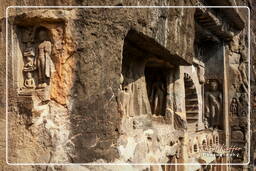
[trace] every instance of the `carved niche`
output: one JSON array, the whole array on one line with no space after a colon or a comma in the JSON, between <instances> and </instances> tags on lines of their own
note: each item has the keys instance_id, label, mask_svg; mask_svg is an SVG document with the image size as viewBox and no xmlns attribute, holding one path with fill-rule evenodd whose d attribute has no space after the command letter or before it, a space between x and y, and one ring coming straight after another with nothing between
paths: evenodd
<instances>
[{"instance_id":1,"label":"carved niche","mask_svg":"<svg viewBox=\"0 0 256 171\"><path fill-rule=\"evenodd\" d=\"M52 46L52 42L51 42L49 30L44 27L33 26L31 27L22 27L20 35L21 39L20 44L21 42L21 47L23 59L23 66L22 70L23 80L24 81L19 93L21 95L31 95L37 91L44 91L49 90L51 76L55 69L51 56ZM48 99L43 99L46 100Z\"/></svg>"},{"instance_id":2,"label":"carved niche","mask_svg":"<svg viewBox=\"0 0 256 171\"><path fill-rule=\"evenodd\" d=\"M147 87L147 91L151 108L152 114L165 116L166 98L166 91L167 93L166 86L166 77L164 71L157 69L159 68L154 68L148 67L145 69L146 75Z\"/></svg>"}]
</instances>

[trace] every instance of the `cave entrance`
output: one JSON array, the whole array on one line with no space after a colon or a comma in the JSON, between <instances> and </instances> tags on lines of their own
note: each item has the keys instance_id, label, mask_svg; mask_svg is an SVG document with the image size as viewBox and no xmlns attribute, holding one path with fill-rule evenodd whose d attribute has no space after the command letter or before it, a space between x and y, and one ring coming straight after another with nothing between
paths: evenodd
<instances>
[{"instance_id":1,"label":"cave entrance","mask_svg":"<svg viewBox=\"0 0 256 171\"><path fill-rule=\"evenodd\" d=\"M184 59L176 55L172 55L167 49L153 39L141 33L134 30L130 30L127 34L124 40L123 51L122 68L121 72L122 76L121 95L122 96L120 100L122 105L123 112L128 116L134 116L148 114L152 114L160 116L167 116L166 107L172 102L168 102L167 97L168 91L173 92L168 87L173 80L169 80L171 75L174 76L172 71L179 72L178 66L183 65L188 65L188 62Z\"/></svg>"}]
</instances>

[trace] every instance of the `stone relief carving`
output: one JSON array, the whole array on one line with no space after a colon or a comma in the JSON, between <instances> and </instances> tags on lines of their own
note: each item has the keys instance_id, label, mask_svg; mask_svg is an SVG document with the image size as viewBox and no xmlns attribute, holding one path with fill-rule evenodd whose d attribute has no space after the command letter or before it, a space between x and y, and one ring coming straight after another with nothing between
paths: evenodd
<instances>
[{"instance_id":1,"label":"stone relief carving","mask_svg":"<svg viewBox=\"0 0 256 171\"><path fill-rule=\"evenodd\" d=\"M238 103L237 98L232 98L231 104L230 107L230 111L232 115L233 116L237 116L238 114Z\"/></svg>"},{"instance_id":2,"label":"stone relief carving","mask_svg":"<svg viewBox=\"0 0 256 171\"><path fill-rule=\"evenodd\" d=\"M27 72L26 74L26 78L24 82L24 85L26 88L33 89L36 87L34 78L32 77L32 73L31 72Z\"/></svg>"},{"instance_id":3,"label":"stone relief carving","mask_svg":"<svg viewBox=\"0 0 256 171\"><path fill-rule=\"evenodd\" d=\"M219 90L219 84L217 80L209 80L209 88L207 92L205 94L205 114L209 124L209 127L214 128L218 128L222 126L221 124L222 112L222 94Z\"/></svg>"},{"instance_id":4,"label":"stone relief carving","mask_svg":"<svg viewBox=\"0 0 256 171\"><path fill-rule=\"evenodd\" d=\"M132 101L133 86L132 83L128 83L129 81L129 77L128 79L127 77L125 82L123 75L124 74L121 74L120 79L120 85L118 99L119 103L118 101L121 111L121 113L126 115L127 116L134 116L134 113L132 109L133 108ZM129 76L130 78L131 74L129 74Z\"/></svg>"},{"instance_id":5,"label":"stone relief carving","mask_svg":"<svg viewBox=\"0 0 256 171\"><path fill-rule=\"evenodd\" d=\"M238 116L244 117L247 116L248 110L248 100L247 93L240 93L238 108Z\"/></svg>"},{"instance_id":6,"label":"stone relief carving","mask_svg":"<svg viewBox=\"0 0 256 171\"><path fill-rule=\"evenodd\" d=\"M50 56L51 54L52 46L51 42L47 40L47 33L45 30L41 30L39 33L39 39L40 43L38 47L37 68L38 66L38 79L39 83L38 88L45 88L49 83L50 78L55 69L52 61Z\"/></svg>"},{"instance_id":7,"label":"stone relief carving","mask_svg":"<svg viewBox=\"0 0 256 171\"><path fill-rule=\"evenodd\" d=\"M164 110L164 99L166 90L165 89L164 85L158 76L156 82L153 83L152 86L150 94L150 100L152 112L154 114L162 114L162 113Z\"/></svg>"},{"instance_id":8,"label":"stone relief carving","mask_svg":"<svg viewBox=\"0 0 256 171\"><path fill-rule=\"evenodd\" d=\"M129 86L124 87L122 90L121 90L119 94L120 102L121 110L123 113L124 114L127 116L129 115L129 109L130 105L129 107L130 95Z\"/></svg>"},{"instance_id":9,"label":"stone relief carving","mask_svg":"<svg viewBox=\"0 0 256 171\"><path fill-rule=\"evenodd\" d=\"M205 117L203 121L205 129L208 129L209 127L208 119L206 118Z\"/></svg>"},{"instance_id":10,"label":"stone relief carving","mask_svg":"<svg viewBox=\"0 0 256 171\"><path fill-rule=\"evenodd\" d=\"M36 68L35 63L34 65L35 59L35 51L30 42L29 41L28 46L24 51L23 55L25 59L24 62L25 63L24 66L23 71L26 72L34 71Z\"/></svg>"},{"instance_id":11,"label":"stone relief carving","mask_svg":"<svg viewBox=\"0 0 256 171\"><path fill-rule=\"evenodd\" d=\"M239 65L238 69L240 73L241 85L242 87L245 92L248 92L248 80L246 72L246 65L248 65L244 62L241 62Z\"/></svg>"},{"instance_id":12,"label":"stone relief carving","mask_svg":"<svg viewBox=\"0 0 256 171\"><path fill-rule=\"evenodd\" d=\"M54 65L51 58L52 44L49 40L48 30L46 28L40 27L40 29L36 29L36 27L27 27L22 29L22 41L24 48L22 55L23 53L23 60L24 64L23 67L24 87L21 87L22 94L28 92L26 93L32 92L29 90L32 90L36 88L45 88L50 85L50 78L52 74L55 70Z\"/></svg>"}]
</instances>

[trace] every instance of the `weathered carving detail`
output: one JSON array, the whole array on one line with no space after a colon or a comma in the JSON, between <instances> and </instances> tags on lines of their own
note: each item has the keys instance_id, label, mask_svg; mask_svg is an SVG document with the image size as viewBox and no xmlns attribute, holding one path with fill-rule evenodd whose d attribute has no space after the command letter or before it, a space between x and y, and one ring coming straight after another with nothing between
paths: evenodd
<instances>
[{"instance_id":1,"label":"weathered carving detail","mask_svg":"<svg viewBox=\"0 0 256 171\"><path fill-rule=\"evenodd\" d=\"M54 72L54 65L52 61L50 56L51 54L52 45L50 41L47 40L47 33L45 30L41 30L39 33L39 41L41 42L38 47L38 55L37 59L38 75L39 83L38 88L45 88L48 84L49 86L49 82L51 74Z\"/></svg>"},{"instance_id":2,"label":"weathered carving detail","mask_svg":"<svg viewBox=\"0 0 256 171\"><path fill-rule=\"evenodd\" d=\"M28 46L24 51L23 55L25 59L24 63L25 62L24 66L23 71L26 72L34 71L36 68L35 63L34 65L35 59L34 61L35 56L35 52L33 46L32 48L30 43L28 43Z\"/></svg>"},{"instance_id":3,"label":"weathered carving detail","mask_svg":"<svg viewBox=\"0 0 256 171\"><path fill-rule=\"evenodd\" d=\"M21 87L21 94L31 94L31 90L35 89L36 88L45 88L50 85L50 78L52 74L55 70L54 65L51 58L52 44L49 40L48 30L45 28L41 27L37 30L36 27L27 27L22 29L22 43L24 44L23 57L24 64L23 67L24 87Z\"/></svg>"},{"instance_id":4,"label":"weathered carving detail","mask_svg":"<svg viewBox=\"0 0 256 171\"><path fill-rule=\"evenodd\" d=\"M124 81L124 78L122 74L121 73L120 80L120 85L119 89L118 98L119 107L121 111L121 113L126 115L127 116L134 116L132 101L133 85L132 83L127 83L125 84L129 78L126 78L126 81Z\"/></svg>"},{"instance_id":5,"label":"weathered carving detail","mask_svg":"<svg viewBox=\"0 0 256 171\"><path fill-rule=\"evenodd\" d=\"M164 103L165 93L166 91L164 85L159 78L158 76L156 82L155 81L152 85L150 96L149 95L150 99L151 109L153 114L162 114L165 109L164 108Z\"/></svg>"},{"instance_id":6,"label":"weathered carving detail","mask_svg":"<svg viewBox=\"0 0 256 171\"><path fill-rule=\"evenodd\" d=\"M27 72L26 74L26 78L24 84L25 87L30 89L34 89L36 87L34 78L32 77L32 73L31 72Z\"/></svg>"},{"instance_id":7,"label":"weathered carving detail","mask_svg":"<svg viewBox=\"0 0 256 171\"><path fill-rule=\"evenodd\" d=\"M198 68L198 76L200 84L204 84L205 82L205 68L199 65Z\"/></svg>"},{"instance_id":8,"label":"weathered carving detail","mask_svg":"<svg viewBox=\"0 0 256 171\"><path fill-rule=\"evenodd\" d=\"M209 124L207 118L204 118L204 122L203 120L205 129L208 129L209 128Z\"/></svg>"},{"instance_id":9,"label":"weathered carving detail","mask_svg":"<svg viewBox=\"0 0 256 171\"><path fill-rule=\"evenodd\" d=\"M232 115L233 116L237 116L238 114L238 102L236 98L232 98L231 104L230 107L230 111Z\"/></svg>"},{"instance_id":10,"label":"weathered carving detail","mask_svg":"<svg viewBox=\"0 0 256 171\"><path fill-rule=\"evenodd\" d=\"M205 117L208 119L209 127L215 128L219 128L223 125L221 125L222 111L222 94L218 89L218 87L219 85L217 80L209 80L209 89L205 94Z\"/></svg>"},{"instance_id":11,"label":"weathered carving detail","mask_svg":"<svg viewBox=\"0 0 256 171\"><path fill-rule=\"evenodd\" d=\"M232 125L231 130L231 139L233 143L243 143L245 140L245 134L247 125L245 125L241 126L240 123L239 123Z\"/></svg>"},{"instance_id":12,"label":"weathered carving detail","mask_svg":"<svg viewBox=\"0 0 256 171\"><path fill-rule=\"evenodd\" d=\"M247 93L240 93L238 111L238 116L244 117L247 116L248 110L248 100Z\"/></svg>"},{"instance_id":13,"label":"weathered carving detail","mask_svg":"<svg viewBox=\"0 0 256 171\"><path fill-rule=\"evenodd\" d=\"M131 89L130 91L130 86L125 86L124 89L123 87L119 93L120 106L122 113L126 115L127 116L131 115L130 114L130 105L129 107L130 101L130 95Z\"/></svg>"},{"instance_id":14,"label":"weathered carving detail","mask_svg":"<svg viewBox=\"0 0 256 171\"><path fill-rule=\"evenodd\" d=\"M121 18L116 17L101 23L101 10L92 11L61 9L50 9L25 11L15 18L15 12L8 22L15 24L11 28L10 39L14 38L14 46L9 47L14 50L10 62L18 62L11 65L10 84L18 82L18 88L22 87L29 96L20 94L18 112L10 113L10 119L15 122L9 125L19 126L15 114L27 113L31 117L34 124L27 132L22 132L25 147L32 145L27 154L35 162L66 162L61 159L76 163L81 161L90 162L119 162L138 163L142 162L159 163L167 162L169 157L174 157L177 163L189 163L195 161L199 164L208 165L213 168L197 168L203 170L223 170L211 164L229 161L225 155L211 147L219 145L246 142L247 135L245 117L231 117L233 116L247 116L247 100L245 93L248 87L245 59L240 61L239 42L232 55L228 56L230 40L234 34L239 35L241 30L232 26L232 30L225 28L225 33L219 29L226 18L233 18L224 15L232 15L232 11L225 12L220 18L214 16L222 10L210 11L198 8L193 10L173 9L158 9L151 12L146 10L134 15L128 11L120 13ZM15 85L14 90L14 96L9 90L11 105L16 103ZM52 74L55 70L53 61L57 63L57 73L51 81ZM230 59L235 71L229 73ZM111 12L103 11L106 15L118 14L118 11ZM205 79L217 79L209 81L204 90ZM24 34L24 40L20 40L19 33ZM177 165L173 170L184 170ZM117 104L112 100L117 94ZM39 24L49 28L51 32L45 28L38 26ZM184 28L191 28L189 32L184 32ZM197 64L193 58L201 58ZM201 155L201 143L205 152ZM20 31L20 25L25 26L24 30ZM158 170L167 170L160 165ZM233 128L232 122L236 122L237 126ZM144 166L137 169L148 170ZM22 144L18 142L18 147L23 148ZM34 157L28 154L40 154ZM17 155L23 154L19 149ZM231 21L235 26L237 21ZM12 73L17 68L18 73ZM14 137L13 141L21 139ZM46 154L41 154L41 148ZM216 17L220 22L215 23ZM232 88L233 83L238 86ZM211 157L205 156L208 152ZM59 131L64 132L58 136ZM40 150L36 153L33 149ZM25 16L24 20L18 21ZM226 113L229 108L230 114ZM223 79L223 90L221 83ZM191 154L187 154L189 149Z\"/></svg>"},{"instance_id":15,"label":"weathered carving detail","mask_svg":"<svg viewBox=\"0 0 256 171\"><path fill-rule=\"evenodd\" d=\"M247 70L248 63L246 57L247 59L245 52L243 51L239 52L241 53L240 63L238 69L240 73L241 85L243 87L244 91L248 93L248 81L247 72L246 74Z\"/></svg>"}]
</instances>

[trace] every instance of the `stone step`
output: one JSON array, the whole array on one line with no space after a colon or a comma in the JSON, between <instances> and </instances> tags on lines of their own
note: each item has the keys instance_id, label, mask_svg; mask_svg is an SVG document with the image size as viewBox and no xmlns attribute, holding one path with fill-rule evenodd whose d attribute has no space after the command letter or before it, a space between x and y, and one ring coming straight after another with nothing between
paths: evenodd
<instances>
[{"instance_id":1,"label":"stone step","mask_svg":"<svg viewBox=\"0 0 256 171\"><path fill-rule=\"evenodd\" d=\"M186 117L189 118L198 118L198 114L192 115L188 115L188 113Z\"/></svg>"},{"instance_id":2,"label":"stone step","mask_svg":"<svg viewBox=\"0 0 256 171\"><path fill-rule=\"evenodd\" d=\"M193 88L193 89L186 88L185 91L186 94L197 94L196 89Z\"/></svg>"},{"instance_id":3,"label":"stone step","mask_svg":"<svg viewBox=\"0 0 256 171\"><path fill-rule=\"evenodd\" d=\"M197 93L195 89L184 89L187 90L186 93L186 95L197 95Z\"/></svg>"},{"instance_id":4,"label":"stone step","mask_svg":"<svg viewBox=\"0 0 256 171\"><path fill-rule=\"evenodd\" d=\"M194 117L187 116L186 119L189 120L194 121L198 120L198 116L192 116Z\"/></svg>"},{"instance_id":5,"label":"stone step","mask_svg":"<svg viewBox=\"0 0 256 171\"><path fill-rule=\"evenodd\" d=\"M200 112L197 110L189 110L191 111L186 111L187 114L198 114Z\"/></svg>"},{"instance_id":6,"label":"stone step","mask_svg":"<svg viewBox=\"0 0 256 171\"><path fill-rule=\"evenodd\" d=\"M198 99L196 98L189 98L184 100L187 102L198 102Z\"/></svg>"},{"instance_id":7,"label":"stone step","mask_svg":"<svg viewBox=\"0 0 256 171\"><path fill-rule=\"evenodd\" d=\"M188 104L187 103L186 108L190 108L194 107L198 108L198 105L196 104Z\"/></svg>"},{"instance_id":8,"label":"stone step","mask_svg":"<svg viewBox=\"0 0 256 171\"><path fill-rule=\"evenodd\" d=\"M196 93L192 93L190 94L186 94L186 96L184 97L189 98L197 98L197 94Z\"/></svg>"},{"instance_id":9,"label":"stone step","mask_svg":"<svg viewBox=\"0 0 256 171\"><path fill-rule=\"evenodd\" d=\"M198 111L198 107L186 107L186 109L187 113L191 111L197 111ZM193 113L194 112L192 112L192 113Z\"/></svg>"},{"instance_id":10,"label":"stone step","mask_svg":"<svg viewBox=\"0 0 256 171\"><path fill-rule=\"evenodd\" d=\"M185 105L198 105L198 101L197 98L193 98L191 99L186 99L185 101Z\"/></svg>"}]
</instances>

